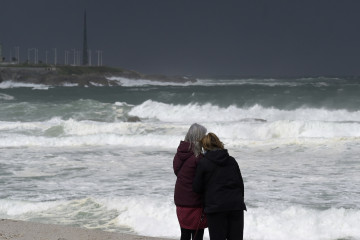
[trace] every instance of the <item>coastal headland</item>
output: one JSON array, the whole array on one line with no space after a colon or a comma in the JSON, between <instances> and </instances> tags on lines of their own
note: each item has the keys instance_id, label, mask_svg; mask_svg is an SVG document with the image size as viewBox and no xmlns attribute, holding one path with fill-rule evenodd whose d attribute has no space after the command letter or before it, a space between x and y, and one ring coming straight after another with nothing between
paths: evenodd
<instances>
[{"instance_id":1,"label":"coastal headland","mask_svg":"<svg viewBox=\"0 0 360 240\"><path fill-rule=\"evenodd\" d=\"M108 78L115 77L119 77L134 80L146 80L164 82L173 82L182 83L190 81L194 83L195 79L187 77L181 76L152 75L144 74L134 71L115 67L99 66L50 66L46 65L42 66L15 65L13 66L0 66L0 82L9 81L26 83L41 84L53 86L62 86L65 84L76 84L79 86L116 86L120 85L118 81L113 81Z\"/></svg>"}]
</instances>

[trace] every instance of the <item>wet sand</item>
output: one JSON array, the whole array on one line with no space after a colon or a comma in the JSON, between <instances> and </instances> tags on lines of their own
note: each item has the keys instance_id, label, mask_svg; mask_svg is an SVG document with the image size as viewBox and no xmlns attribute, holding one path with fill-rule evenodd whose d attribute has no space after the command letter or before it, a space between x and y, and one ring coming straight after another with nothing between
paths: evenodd
<instances>
[{"instance_id":1,"label":"wet sand","mask_svg":"<svg viewBox=\"0 0 360 240\"><path fill-rule=\"evenodd\" d=\"M50 224L43 224L39 223L4 219L0 219L0 240L121 240L168 240L170 239L158 238L150 237L119 233L109 232L98 230L88 229L73 227L58 225Z\"/></svg>"}]
</instances>

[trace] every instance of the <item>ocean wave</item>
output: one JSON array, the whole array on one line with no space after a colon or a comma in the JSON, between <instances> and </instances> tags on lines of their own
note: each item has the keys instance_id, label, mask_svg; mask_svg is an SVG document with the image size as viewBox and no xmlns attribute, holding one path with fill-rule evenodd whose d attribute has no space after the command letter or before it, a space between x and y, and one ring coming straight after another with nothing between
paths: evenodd
<instances>
[{"instance_id":1,"label":"ocean wave","mask_svg":"<svg viewBox=\"0 0 360 240\"><path fill-rule=\"evenodd\" d=\"M291 239L297 240L342 239L358 239L360 236L360 230L356 227L357 223L356 223L360 216L360 211L356 209L338 209L334 208L323 210L308 209L296 206L286 208L277 210L260 208L250 209L245 214L245 239L282 239L286 240Z\"/></svg>"},{"instance_id":2,"label":"ocean wave","mask_svg":"<svg viewBox=\"0 0 360 240\"><path fill-rule=\"evenodd\" d=\"M9 80L11 81L4 81L0 83L0 89L22 88L31 88L34 90L49 90L50 88L54 88L54 86L47 85L43 84L30 83L22 82L16 82ZM76 87L80 85L77 83L68 83L66 82L61 85L61 86L66 87Z\"/></svg>"},{"instance_id":3,"label":"ocean wave","mask_svg":"<svg viewBox=\"0 0 360 240\"><path fill-rule=\"evenodd\" d=\"M138 122L126 122L110 123L91 121L62 120L59 118L54 118L50 120L41 122L0 122L0 134L2 141L0 141L0 147L14 147L27 146L50 147L79 146L93 146L120 145L132 147L150 147L155 145L161 147L168 146L172 144L175 146L182 137L179 133L185 130L180 127L173 129L174 125L156 124L158 123L150 124Z\"/></svg>"},{"instance_id":4,"label":"ocean wave","mask_svg":"<svg viewBox=\"0 0 360 240\"><path fill-rule=\"evenodd\" d=\"M336 84L340 84L343 86L360 86L356 81L353 81L344 79L320 77L318 78L309 78L287 79L263 78L249 78L227 79L196 78L195 81L186 81L186 77L184 82L160 81L144 79L132 79L121 77L112 76L106 78L110 81L112 81L123 87L138 87L159 86L157 87L166 86L230 86L243 86L241 85L274 87L281 86L292 87L307 86L311 86L319 88L328 87ZM35 89L46 90L52 87L48 85L22 82L16 82L9 80L11 81L5 81L0 83L0 89L15 88L26 87ZM78 83L65 83L61 86L68 87L78 87ZM102 87L105 85L99 83L91 82L91 85L98 87Z\"/></svg>"},{"instance_id":5,"label":"ocean wave","mask_svg":"<svg viewBox=\"0 0 360 240\"><path fill-rule=\"evenodd\" d=\"M165 122L192 122L196 121L201 122L232 122L243 121L247 119L260 119L270 121L284 120L317 121L359 121L360 117L360 111L334 110L311 108L307 108L305 107L292 110L282 110L274 108L266 108L257 104L250 107L242 108L233 105L226 107L220 107L209 103L201 105L196 103L192 103L185 105L179 105L163 103L150 100L148 100L132 108L129 114L137 116L141 118L153 118Z\"/></svg>"},{"instance_id":6,"label":"ocean wave","mask_svg":"<svg viewBox=\"0 0 360 240\"><path fill-rule=\"evenodd\" d=\"M186 132L191 123L182 122L178 123L166 122L153 122L149 121L137 122L114 122L80 121L72 119L67 120L63 120L59 118L55 118L47 121L31 122L0 122L0 147L20 147L27 146L50 147L83 146L113 146L115 145L133 147L147 147L172 148L177 146L179 139L183 139ZM309 121L303 121L280 120L269 122L246 121L230 122L214 122L200 123L206 126L208 131L216 133L228 146L232 147L257 144L311 144L315 143L322 144L329 144L350 141L360 141L360 123Z\"/></svg>"},{"instance_id":7,"label":"ocean wave","mask_svg":"<svg viewBox=\"0 0 360 240\"><path fill-rule=\"evenodd\" d=\"M265 79L256 79L250 78L248 79L234 79L230 80L224 79L221 80L217 79L197 79L197 81L192 85L207 86L231 86L252 85L259 85L271 87L282 86L295 87L305 85L306 83L293 80L292 81L277 79L271 79L273 78Z\"/></svg>"},{"instance_id":8,"label":"ocean wave","mask_svg":"<svg viewBox=\"0 0 360 240\"><path fill-rule=\"evenodd\" d=\"M63 201L54 202L56 201L48 202L34 202L15 200L10 200L0 199L0 216L3 217L21 216L22 215L31 213L35 213L48 210L63 203Z\"/></svg>"},{"instance_id":9,"label":"ocean wave","mask_svg":"<svg viewBox=\"0 0 360 240\"><path fill-rule=\"evenodd\" d=\"M124 87L135 87L158 86L230 86L253 85L258 85L272 87L283 86L292 87L296 87L308 85L315 87L327 87L333 84L339 83L344 84L354 84L354 82L348 81L344 79L332 78L318 77L320 78L310 78L288 79L262 78L255 78L221 79L202 78L198 78L193 82L190 81L186 82L172 82L158 81L142 79L130 79L121 77L117 77L113 76L108 78L108 80L117 82L120 85Z\"/></svg>"},{"instance_id":10,"label":"ocean wave","mask_svg":"<svg viewBox=\"0 0 360 240\"><path fill-rule=\"evenodd\" d=\"M8 101L13 100L16 98L12 96L7 94L0 93L0 100L4 100Z\"/></svg>"},{"instance_id":11,"label":"ocean wave","mask_svg":"<svg viewBox=\"0 0 360 240\"><path fill-rule=\"evenodd\" d=\"M160 81L141 79L131 79L120 77L108 77L108 80L116 82L123 87L140 87L145 86L143 87L150 86L185 86L194 85L193 83L189 81L187 82L172 82Z\"/></svg>"},{"instance_id":12,"label":"ocean wave","mask_svg":"<svg viewBox=\"0 0 360 240\"><path fill-rule=\"evenodd\" d=\"M358 80L342 78L320 77L313 77L309 78L290 78L286 79L266 78L247 78L229 79L223 78L225 79L197 79L197 82L194 83L194 85L212 86L220 86L229 85L233 86L246 85L255 85L271 87L284 86L289 87L310 86L318 88L328 87L333 85L352 86L359 86Z\"/></svg>"},{"instance_id":13,"label":"ocean wave","mask_svg":"<svg viewBox=\"0 0 360 240\"><path fill-rule=\"evenodd\" d=\"M118 102L106 105L106 111L102 111L105 106L101 105L95 108L96 104L91 101L80 101L81 108L85 107L86 111L63 117L53 117L48 120L28 121L0 121L0 147L22 147L26 146L49 147L86 146L109 146L144 147L173 148L177 146L179 139L183 139L190 125L195 122L202 124L211 132L215 132L229 147L234 147L247 145L290 144L335 144L341 142L360 141L360 111L352 112L345 110L334 110L303 108L288 111L271 108L265 108L257 105L247 108L240 108L235 106L221 107L210 104L201 105L197 104L177 105L162 103L149 100L137 105L132 105L125 102ZM99 111L99 116L93 116Z\"/></svg>"},{"instance_id":14,"label":"ocean wave","mask_svg":"<svg viewBox=\"0 0 360 240\"><path fill-rule=\"evenodd\" d=\"M61 85L64 87L76 87L80 85L77 83L68 83L66 82Z\"/></svg>"},{"instance_id":15,"label":"ocean wave","mask_svg":"<svg viewBox=\"0 0 360 240\"><path fill-rule=\"evenodd\" d=\"M87 198L68 201L42 202L34 203L22 201L0 200L0 217L24 220L39 219L47 223L68 224L76 224L82 227L96 228L113 231L125 231L148 236L178 238L180 233L174 204L169 197L129 196L130 197ZM360 231L358 227L358 220L360 216L360 209L331 208L324 210L306 208L294 205L288 207L266 208L249 208L244 214L244 239L251 239L304 240L302 239L313 240L354 239L360 238ZM205 239L208 239L207 231L205 231ZM78 218L81 213L81 219Z\"/></svg>"},{"instance_id":16,"label":"ocean wave","mask_svg":"<svg viewBox=\"0 0 360 240\"><path fill-rule=\"evenodd\" d=\"M141 79L131 79L120 77L109 77L108 80L116 82L123 87L136 87L159 86L226 86L231 85L229 86L238 85L256 85L279 86L298 86L302 84L289 81L284 81L273 79L241 79L229 80L201 79L197 79L193 82L189 81L185 82L172 82L160 81Z\"/></svg>"},{"instance_id":17,"label":"ocean wave","mask_svg":"<svg viewBox=\"0 0 360 240\"><path fill-rule=\"evenodd\" d=\"M0 89L20 88L31 88L35 90L48 90L51 86L46 85L42 84L26 83L22 82L4 81L0 83Z\"/></svg>"},{"instance_id":18,"label":"ocean wave","mask_svg":"<svg viewBox=\"0 0 360 240\"><path fill-rule=\"evenodd\" d=\"M133 107L136 105L129 104L125 102L115 102L115 106L124 107L124 106L127 107Z\"/></svg>"}]
</instances>

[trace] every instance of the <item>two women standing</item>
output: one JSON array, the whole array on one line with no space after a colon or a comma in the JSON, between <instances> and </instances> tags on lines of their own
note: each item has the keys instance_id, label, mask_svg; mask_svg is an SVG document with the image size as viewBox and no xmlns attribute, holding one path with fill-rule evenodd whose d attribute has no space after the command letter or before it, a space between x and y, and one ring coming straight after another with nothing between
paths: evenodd
<instances>
[{"instance_id":1,"label":"two women standing","mask_svg":"<svg viewBox=\"0 0 360 240\"><path fill-rule=\"evenodd\" d=\"M175 203L177 207L177 214L181 229L181 240L190 239L191 235L185 235L186 232L192 232L193 240L196 229L199 229L195 239L202 239L204 229L208 223L210 240L233 240L243 239L244 216L243 212L246 208L244 201L244 185L239 166L234 158L229 155L223 144L213 132L205 135L206 129L202 126L198 124L193 124L186 135L185 140L181 142L177 153L174 158L174 171L177 176L175 191ZM179 161L179 156L183 156L183 147L188 148L187 156L192 155L193 157L183 157L183 166L188 166L187 171L182 173ZM187 206L179 199L187 199L186 203L196 201L197 207L196 211ZM196 134L190 139L187 135L193 135L195 129L201 129L201 134ZM206 216L205 220L201 222L201 215L199 212L203 210ZM184 224L184 219L194 222L191 224ZM202 147L205 152L203 156L200 152ZM194 159L187 164L186 163L189 159ZM191 185L191 191L188 190Z\"/></svg>"}]
</instances>

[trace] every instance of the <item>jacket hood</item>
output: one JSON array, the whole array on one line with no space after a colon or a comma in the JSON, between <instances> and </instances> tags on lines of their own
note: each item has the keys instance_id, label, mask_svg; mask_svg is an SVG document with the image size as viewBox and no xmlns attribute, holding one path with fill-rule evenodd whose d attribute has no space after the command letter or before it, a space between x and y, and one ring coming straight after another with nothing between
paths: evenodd
<instances>
[{"instance_id":1,"label":"jacket hood","mask_svg":"<svg viewBox=\"0 0 360 240\"><path fill-rule=\"evenodd\" d=\"M227 149L223 149L225 150L215 150L206 152L205 157L216 164L217 165L221 166L225 165L229 156Z\"/></svg>"},{"instance_id":2,"label":"jacket hood","mask_svg":"<svg viewBox=\"0 0 360 240\"><path fill-rule=\"evenodd\" d=\"M181 161L184 161L193 155L193 153L190 146L190 143L185 141L181 141L180 144L177 149L177 155Z\"/></svg>"}]
</instances>

